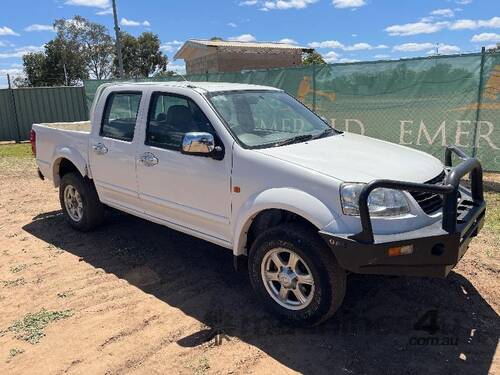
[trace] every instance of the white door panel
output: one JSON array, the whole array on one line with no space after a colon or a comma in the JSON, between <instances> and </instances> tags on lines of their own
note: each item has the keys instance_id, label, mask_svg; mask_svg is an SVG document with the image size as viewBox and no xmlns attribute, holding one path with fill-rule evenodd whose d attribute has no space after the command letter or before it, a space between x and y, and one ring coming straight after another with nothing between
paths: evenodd
<instances>
[{"instance_id":1,"label":"white door panel","mask_svg":"<svg viewBox=\"0 0 500 375\"><path fill-rule=\"evenodd\" d=\"M89 141L89 157L92 175L100 200L105 203L113 203L135 210L141 210L136 177L136 156L137 146L133 139L137 131L137 120L141 99L141 92L123 92L117 91L111 93L106 99L105 106L100 109L103 116L93 119L103 126L95 126Z\"/></svg>"},{"instance_id":2,"label":"white door panel","mask_svg":"<svg viewBox=\"0 0 500 375\"><path fill-rule=\"evenodd\" d=\"M158 160L157 164L148 166L141 162L137 162L137 173L139 185L139 195L146 212L156 217L185 226L221 239L229 239L230 193L230 167L226 160L219 161L206 157L184 155L177 151L144 145L139 148L139 157L147 152L153 154Z\"/></svg>"},{"instance_id":3,"label":"white door panel","mask_svg":"<svg viewBox=\"0 0 500 375\"><path fill-rule=\"evenodd\" d=\"M92 167L92 174L94 182L100 198L104 203L108 201L139 207L139 201L137 188L135 164L136 146L135 144L107 138L99 137L91 138L90 157L90 164ZM101 144L107 148L107 153L96 153L92 146Z\"/></svg>"}]
</instances>

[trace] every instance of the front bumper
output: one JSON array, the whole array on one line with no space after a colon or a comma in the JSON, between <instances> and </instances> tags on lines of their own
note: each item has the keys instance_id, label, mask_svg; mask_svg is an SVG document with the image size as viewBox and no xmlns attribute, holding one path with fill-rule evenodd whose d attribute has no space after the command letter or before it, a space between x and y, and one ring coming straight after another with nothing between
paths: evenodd
<instances>
[{"instance_id":1,"label":"front bumper","mask_svg":"<svg viewBox=\"0 0 500 375\"><path fill-rule=\"evenodd\" d=\"M336 234L320 231L320 235L324 238L334 253L341 267L354 273L416 276L445 277L464 255L472 238L476 236L484 224L486 205L483 198L482 169L478 159L469 158L460 150L455 147L448 147L446 151L446 162L449 172L443 185L419 184L388 180L376 180L366 185L360 195L360 218L363 230L356 234ZM379 235L373 234L367 201L370 191L379 187L415 191L426 191L444 195L443 216L442 221L413 231L389 235ZM408 255L389 256L390 249L412 244L414 250ZM470 173L471 191L461 188L460 201L458 192L460 179ZM451 153L457 154L463 162L453 168L451 167Z\"/></svg>"}]
</instances>

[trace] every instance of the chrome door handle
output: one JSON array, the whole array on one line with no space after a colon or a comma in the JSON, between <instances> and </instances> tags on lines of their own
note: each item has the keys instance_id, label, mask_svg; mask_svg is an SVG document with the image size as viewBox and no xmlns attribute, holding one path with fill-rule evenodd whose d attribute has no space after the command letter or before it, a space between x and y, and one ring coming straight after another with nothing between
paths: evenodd
<instances>
[{"instance_id":1,"label":"chrome door handle","mask_svg":"<svg viewBox=\"0 0 500 375\"><path fill-rule=\"evenodd\" d=\"M149 152L147 152L140 156L139 161L145 165L145 166L150 167L154 166L154 165L158 164L159 160L155 155Z\"/></svg>"},{"instance_id":2,"label":"chrome door handle","mask_svg":"<svg viewBox=\"0 0 500 375\"><path fill-rule=\"evenodd\" d=\"M94 152L99 155L102 155L107 153L108 152L108 148L102 143L97 143L99 144L94 144L92 147Z\"/></svg>"}]
</instances>

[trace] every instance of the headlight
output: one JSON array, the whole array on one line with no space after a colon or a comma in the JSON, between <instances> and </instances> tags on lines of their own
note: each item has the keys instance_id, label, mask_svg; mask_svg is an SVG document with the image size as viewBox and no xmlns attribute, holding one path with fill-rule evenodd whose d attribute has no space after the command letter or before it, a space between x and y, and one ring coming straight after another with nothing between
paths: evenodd
<instances>
[{"instance_id":1,"label":"headlight","mask_svg":"<svg viewBox=\"0 0 500 375\"><path fill-rule=\"evenodd\" d=\"M373 216L395 216L404 214L410 212L408 202L403 192L397 190L382 188L376 188L370 194L368 200L369 213ZM359 215L359 196L361 191L365 184L357 183L344 183L341 187L341 198L343 213L346 215L354 216Z\"/></svg>"}]
</instances>

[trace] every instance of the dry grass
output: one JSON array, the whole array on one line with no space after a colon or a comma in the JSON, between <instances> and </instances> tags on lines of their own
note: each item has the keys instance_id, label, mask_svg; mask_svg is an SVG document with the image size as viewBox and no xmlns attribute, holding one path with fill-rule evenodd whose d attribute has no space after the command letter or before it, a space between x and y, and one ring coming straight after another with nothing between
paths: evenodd
<instances>
[{"instance_id":1,"label":"dry grass","mask_svg":"<svg viewBox=\"0 0 500 375\"><path fill-rule=\"evenodd\" d=\"M20 144L10 144L0 145L0 158L6 158L4 157L13 158L27 158L32 157L31 145L28 143L22 143Z\"/></svg>"}]
</instances>

